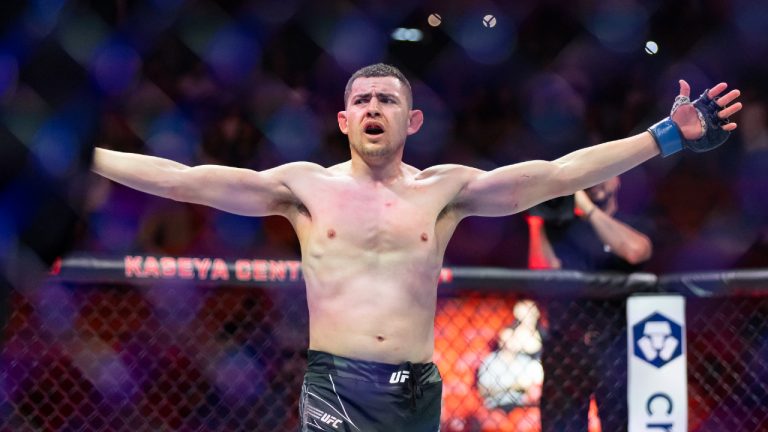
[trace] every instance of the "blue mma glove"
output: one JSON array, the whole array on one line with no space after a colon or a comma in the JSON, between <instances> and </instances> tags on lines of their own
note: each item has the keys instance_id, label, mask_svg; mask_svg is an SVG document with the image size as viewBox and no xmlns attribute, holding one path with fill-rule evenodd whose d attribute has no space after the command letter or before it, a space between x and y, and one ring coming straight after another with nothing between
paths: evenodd
<instances>
[{"instance_id":1,"label":"blue mma glove","mask_svg":"<svg viewBox=\"0 0 768 432\"><path fill-rule=\"evenodd\" d=\"M718 114L723 108L716 104L717 98L711 99L707 96L708 90L705 90L701 96L693 102L701 124L703 133L701 137L695 140L688 140L682 134L678 126L674 122L671 117L680 106L691 103L689 98L685 96L677 96L673 105L670 116L651 126L648 130L656 141L663 157L676 153L685 147L695 152L703 152L711 150L723 144L729 136L730 132L723 130L722 126L728 123L729 119L719 119Z\"/></svg>"}]
</instances>

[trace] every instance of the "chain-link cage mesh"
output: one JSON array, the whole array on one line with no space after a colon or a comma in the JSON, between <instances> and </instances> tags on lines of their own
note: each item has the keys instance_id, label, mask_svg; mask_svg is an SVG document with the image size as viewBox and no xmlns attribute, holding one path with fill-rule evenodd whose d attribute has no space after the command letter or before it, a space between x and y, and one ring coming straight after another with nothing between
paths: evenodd
<instances>
[{"instance_id":1,"label":"chain-link cage mesh","mask_svg":"<svg viewBox=\"0 0 768 432\"><path fill-rule=\"evenodd\" d=\"M38 290L12 294L11 313L2 352L0 378L0 431L96 430L135 431L290 431L298 429L298 401L306 356L308 318L303 289L162 284L153 286L48 284ZM442 431L536 431L543 430L615 431L626 428L626 355L624 300L551 299L528 303L511 291L451 291L440 296L436 318L434 359L444 379ZM759 431L768 428L768 410L763 402L768 394L768 301L760 299L688 299L689 431Z\"/></svg>"},{"instance_id":2,"label":"chain-link cage mesh","mask_svg":"<svg viewBox=\"0 0 768 432\"><path fill-rule=\"evenodd\" d=\"M49 285L34 293L13 296L11 316L2 357L3 430L23 431L52 430L183 431L285 431L297 429L297 401L304 367L308 325L305 299L301 289L266 290L228 287L206 288L187 285L163 285L148 287L120 286L71 286Z\"/></svg>"},{"instance_id":3,"label":"chain-link cage mesh","mask_svg":"<svg viewBox=\"0 0 768 432\"><path fill-rule=\"evenodd\" d=\"M768 299L767 298L688 299L686 305L687 310L689 417L690 430L703 431L768 431L768 331Z\"/></svg>"}]
</instances>

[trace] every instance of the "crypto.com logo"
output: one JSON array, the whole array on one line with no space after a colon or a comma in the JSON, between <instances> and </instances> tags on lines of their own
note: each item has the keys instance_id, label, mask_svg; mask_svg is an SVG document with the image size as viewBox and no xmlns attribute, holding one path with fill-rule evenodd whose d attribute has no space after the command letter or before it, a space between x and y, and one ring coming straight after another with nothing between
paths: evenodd
<instances>
[{"instance_id":1,"label":"crypto.com logo","mask_svg":"<svg viewBox=\"0 0 768 432\"><path fill-rule=\"evenodd\" d=\"M682 354L682 327L677 323L664 316L656 312L633 325L634 354L641 359L658 368L662 367Z\"/></svg>"}]
</instances>

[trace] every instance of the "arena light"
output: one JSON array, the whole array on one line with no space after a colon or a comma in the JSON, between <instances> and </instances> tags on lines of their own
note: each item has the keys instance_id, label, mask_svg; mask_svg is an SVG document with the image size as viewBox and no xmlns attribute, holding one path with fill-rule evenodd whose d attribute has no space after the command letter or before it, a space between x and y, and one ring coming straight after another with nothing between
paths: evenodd
<instances>
[{"instance_id":1,"label":"arena light","mask_svg":"<svg viewBox=\"0 0 768 432\"><path fill-rule=\"evenodd\" d=\"M659 47L657 43L652 40L650 40L646 42L645 47L645 52L650 55L654 55L655 54L659 51Z\"/></svg>"},{"instance_id":2,"label":"arena light","mask_svg":"<svg viewBox=\"0 0 768 432\"><path fill-rule=\"evenodd\" d=\"M391 35L392 39L398 41L417 42L422 40L423 36L422 31L418 29L408 28L396 28Z\"/></svg>"}]
</instances>

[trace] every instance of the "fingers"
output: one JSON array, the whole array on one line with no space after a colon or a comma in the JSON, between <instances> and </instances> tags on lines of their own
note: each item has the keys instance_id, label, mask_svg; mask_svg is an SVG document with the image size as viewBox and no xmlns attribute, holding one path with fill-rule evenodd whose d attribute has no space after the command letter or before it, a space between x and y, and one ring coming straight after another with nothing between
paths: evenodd
<instances>
[{"instance_id":1,"label":"fingers","mask_svg":"<svg viewBox=\"0 0 768 432\"><path fill-rule=\"evenodd\" d=\"M725 95L718 99L717 104L721 107L723 107L729 104L738 97L740 96L740 91L736 89L729 91L726 95Z\"/></svg>"},{"instance_id":2,"label":"fingers","mask_svg":"<svg viewBox=\"0 0 768 432\"><path fill-rule=\"evenodd\" d=\"M715 98L718 95L724 91L727 87L727 83L723 82L721 82L712 88L708 91L707 96L711 99Z\"/></svg>"},{"instance_id":3,"label":"fingers","mask_svg":"<svg viewBox=\"0 0 768 432\"><path fill-rule=\"evenodd\" d=\"M740 90L734 89L718 99L716 102L719 107L725 107L718 112L718 117L722 119L727 118L740 111L743 107L741 102L737 102L729 106L729 105L740 96ZM707 93L707 97L711 99L715 98L726 90L728 86L724 81L712 87ZM680 96L690 97L690 85L683 79L679 80L680 88ZM734 130L738 127L736 123L731 122L722 126L722 129L729 132Z\"/></svg>"},{"instance_id":4,"label":"fingers","mask_svg":"<svg viewBox=\"0 0 768 432\"><path fill-rule=\"evenodd\" d=\"M736 103L723 109L719 111L718 116L721 119L729 117L742 109L742 105L740 101Z\"/></svg>"}]
</instances>

